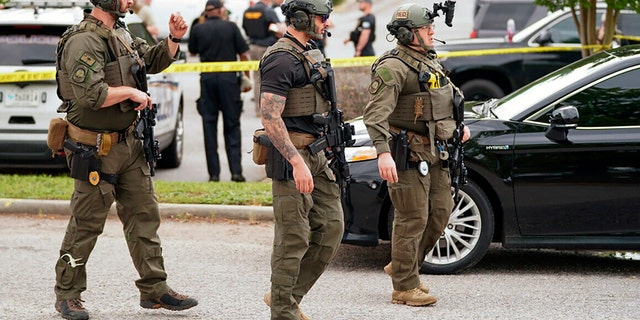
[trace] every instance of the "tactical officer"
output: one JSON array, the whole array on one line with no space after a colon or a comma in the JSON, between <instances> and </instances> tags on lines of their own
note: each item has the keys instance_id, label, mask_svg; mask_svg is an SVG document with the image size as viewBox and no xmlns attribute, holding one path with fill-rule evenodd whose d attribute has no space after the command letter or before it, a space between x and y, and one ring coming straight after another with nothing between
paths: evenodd
<instances>
[{"instance_id":1,"label":"tactical officer","mask_svg":"<svg viewBox=\"0 0 640 320\"><path fill-rule=\"evenodd\" d=\"M392 278L393 288L392 303L422 306L434 304L437 300L420 280L419 269L427 253L432 249L442 233L447 222L453 205L449 169L447 164L448 156L446 141L452 138L455 128L453 96L462 97L458 89L450 82L438 60L433 45L434 38L433 15L425 6L410 3L399 6L395 11L387 28L398 41L396 47L380 56L372 66L372 80L369 87L370 100L363 110L364 122L378 155L379 174L387 182L391 199L395 209L392 239L392 261L384 269ZM469 138L469 130L465 127L462 142Z\"/></svg>"},{"instance_id":2,"label":"tactical officer","mask_svg":"<svg viewBox=\"0 0 640 320\"><path fill-rule=\"evenodd\" d=\"M267 175L272 178L273 204L275 223L273 251L271 261L271 291L265 295L265 302L271 306L271 319L308 319L299 311L300 302L327 267L336 252L341 240L344 226L339 189L323 150L312 152L309 146L323 134L323 126L314 122L313 114L321 114L329 110L329 103L317 82L312 83L310 79L322 79L324 70L318 69L324 57L311 40L322 39L332 7L331 0L286 0L282 7L286 18L287 30L283 38L268 49L260 63L260 70L262 78L261 99L262 123L273 146L266 165Z\"/></svg>"},{"instance_id":3,"label":"tactical officer","mask_svg":"<svg viewBox=\"0 0 640 320\"><path fill-rule=\"evenodd\" d=\"M78 25L72 26L64 33L58 44L57 55L57 70L58 92L63 103L58 111L67 113L68 128L65 149L72 176L75 180L71 204L71 215L56 264L55 307L65 319L89 319L88 313L82 304L81 294L86 288L86 265L98 237L102 232L111 206L115 199L118 216L122 224L132 261L140 276L135 283L140 292L140 307L155 309L185 310L198 304L196 300L174 292L167 284L161 245L157 232L160 222L160 217L149 166L146 161L141 141L132 134L138 115L138 111L152 106L152 98L140 88L146 88L146 69L152 73L160 72L171 64L178 55L180 38L186 33L187 25L180 14L172 14L169 20L170 37L151 47L143 39L134 37L121 20L133 5L133 0L90 0L95 6Z\"/></svg>"},{"instance_id":4,"label":"tactical officer","mask_svg":"<svg viewBox=\"0 0 640 320\"><path fill-rule=\"evenodd\" d=\"M272 6L273 0L260 0L246 10L243 15L242 27L249 40L249 55L251 60L260 60L268 47L274 44L282 34L280 33L282 23L281 22ZM259 116L260 86L260 75L257 71L253 73L254 89L254 100L256 107L256 111Z\"/></svg>"}]
</instances>

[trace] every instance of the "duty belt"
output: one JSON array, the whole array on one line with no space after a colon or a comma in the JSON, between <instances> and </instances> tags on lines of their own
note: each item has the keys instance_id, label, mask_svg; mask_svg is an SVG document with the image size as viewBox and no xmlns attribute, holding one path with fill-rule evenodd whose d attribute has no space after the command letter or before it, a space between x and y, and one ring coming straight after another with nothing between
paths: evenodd
<instances>
[{"instance_id":1,"label":"duty belt","mask_svg":"<svg viewBox=\"0 0 640 320\"><path fill-rule=\"evenodd\" d=\"M421 137L424 145L428 145L430 144L430 140L428 136L421 135L417 133L410 131L407 130L407 135L410 141L414 136L416 136ZM389 130L395 134L399 133L402 129L390 125Z\"/></svg>"},{"instance_id":2,"label":"duty belt","mask_svg":"<svg viewBox=\"0 0 640 320\"><path fill-rule=\"evenodd\" d=\"M289 132L289 137L296 149L303 149L316 140L316 139L313 135L309 134L301 133L290 131Z\"/></svg>"},{"instance_id":3,"label":"duty belt","mask_svg":"<svg viewBox=\"0 0 640 320\"><path fill-rule=\"evenodd\" d=\"M98 132L82 129L74 125L69 122L67 133L72 140L79 143L90 146L95 146L97 151L97 156L107 156L112 146L127 139L127 136L133 133L136 124L135 120L130 126L125 129L119 131L107 133Z\"/></svg>"},{"instance_id":4,"label":"duty belt","mask_svg":"<svg viewBox=\"0 0 640 320\"><path fill-rule=\"evenodd\" d=\"M70 138L76 142L91 146L95 146L99 145L102 141L106 142L107 141L112 144L121 142L127 139L125 138L132 133L135 126L135 122L131 125L125 129L118 131L107 133L97 132L83 129L76 126L69 122L68 130L68 134Z\"/></svg>"}]
</instances>

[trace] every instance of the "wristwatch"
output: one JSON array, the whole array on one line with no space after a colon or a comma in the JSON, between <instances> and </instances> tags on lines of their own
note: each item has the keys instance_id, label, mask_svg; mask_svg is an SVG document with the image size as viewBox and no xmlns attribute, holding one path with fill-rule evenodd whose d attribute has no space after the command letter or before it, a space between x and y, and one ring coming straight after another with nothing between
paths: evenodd
<instances>
[{"instance_id":1,"label":"wristwatch","mask_svg":"<svg viewBox=\"0 0 640 320\"><path fill-rule=\"evenodd\" d=\"M180 38L176 38L171 35L173 34L169 34L169 40L170 40L175 43L180 43L182 39Z\"/></svg>"}]
</instances>

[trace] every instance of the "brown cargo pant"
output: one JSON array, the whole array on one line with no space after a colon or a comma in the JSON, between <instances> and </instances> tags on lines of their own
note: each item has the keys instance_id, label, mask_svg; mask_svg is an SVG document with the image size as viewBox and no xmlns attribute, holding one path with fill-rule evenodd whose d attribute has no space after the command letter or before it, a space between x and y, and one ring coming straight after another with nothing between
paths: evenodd
<instances>
[{"instance_id":1,"label":"brown cargo pant","mask_svg":"<svg viewBox=\"0 0 640 320\"><path fill-rule=\"evenodd\" d=\"M441 162L431 157L427 157L436 163L430 165L428 176L422 177L416 169L402 171L398 171L398 183L389 184L389 191L392 202L395 208L394 216L391 253L392 259L392 279L394 290L405 291L418 287L420 283L419 270L427 254L436 244L448 222L453 205L451 191L449 170L441 168Z\"/></svg>"},{"instance_id":2,"label":"brown cargo pant","mask_svg":"<svg viewBox=\"0 0 640 320\"><path fill-rule=\"evenodd\" d=\"M141 299L152 299L164 294L168 289L160 240L157 233L160 223L160 217L152 179L148 165L145 160L141 141L129 135L125 141L112 145L109 155L102 157L102 173L118 174L118 184L115 186L105 181L101 181L95 187L86 181L74 180L74 190L71 201L71 215L60 250L60 257L55 265L56 277L55 293L58 300L79 298L87 285L86 266L98 237L103 231L110 208L115 199L118 216L123 225L126 242L134 265L140 276L136 283L141 295ZM70 150L66 150L68 164L73 154Z\"/></svg>"},{"instance_id":3,"label":"brown cargo pant","mask_svg":"<svg viewBox=\"0 0 640 320\"><path fill-rule=\"evenodd\" d=\"M271 319L298 319L298 305L324 271L336 253L342 238L344 226L339 190L332 172L327 165L327 160L323 152L312 156L307 150L298 150L302 155L314 178L314 191L310 194L302 194L295 188L295 181L272 181L273 205L275 221L273 250L271 260Z\"/></svg>"}]
</instances>

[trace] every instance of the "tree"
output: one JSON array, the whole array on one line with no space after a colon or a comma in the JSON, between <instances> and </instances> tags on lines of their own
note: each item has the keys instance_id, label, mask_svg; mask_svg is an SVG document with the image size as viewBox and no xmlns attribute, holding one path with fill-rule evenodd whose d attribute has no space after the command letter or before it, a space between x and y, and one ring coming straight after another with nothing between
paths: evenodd
<instances>
[{"instance_id":1,"label":"tree","mask_svg":"<svg viewBox=\"0 0 640 320\"><path fill-rule=\"evenodd\" d=\"M607 48L611 47L619 13L623 9L630 9L640 13L640 0L540 0L536 0L536 4L549 8L551 11L566 8L570 8L573 16L574 22L579 33L580 39L582 46L582 56L585 57L590 55L597 51L601 50L603 46ZM596 11L596 3L606 3L607 7L604 17L604 35L601 42L599 41L597 28L600 21Z\"/></svg>"}]
</instances>

